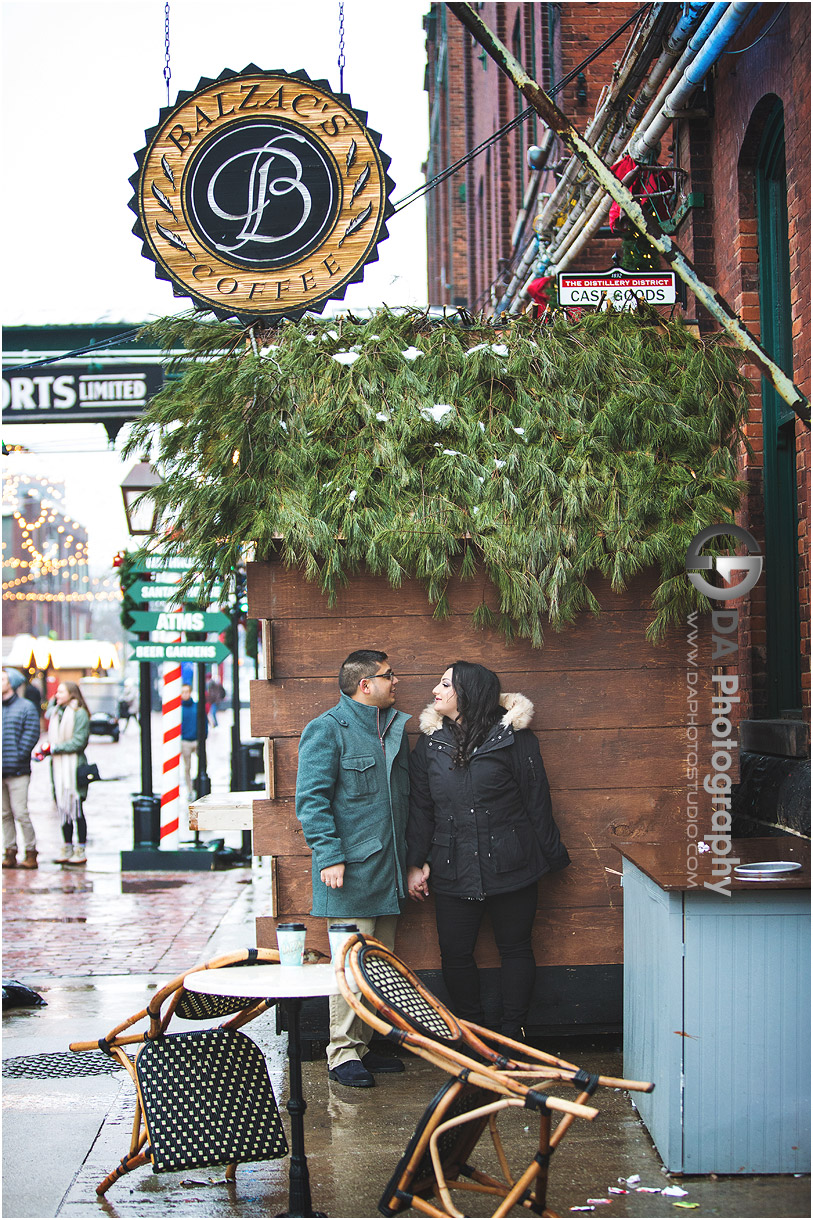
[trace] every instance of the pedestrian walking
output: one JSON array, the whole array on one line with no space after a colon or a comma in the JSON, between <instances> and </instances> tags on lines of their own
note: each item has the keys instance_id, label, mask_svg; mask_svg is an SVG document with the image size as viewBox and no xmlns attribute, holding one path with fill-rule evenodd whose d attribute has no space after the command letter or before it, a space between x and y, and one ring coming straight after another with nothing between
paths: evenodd
<instances>
[{"instance_id":1,"label":"pedestrian walking","mask_svg":"<svg viewBox=\"0 0 813 1220\"><path fill-rule=\"evenodd\" d=\"M181 690L181 752L184 768L186 792L189 797L194 796L194 791L191 770L192 756L197 754L197 703L192 697L192 689L190 685L184 684ZM208 737L208 720L204 725L204 735Z\"/></svg>"},{"instance_id":2,"label":"pedestrian walking","mask_svg":"<svg viewBox=\"0 0 813 1220\"><path fill-rule=\"evenodd\" d=\"M35 870L38 866L35 834L28 810L28 794L31 770L31 754L40 736L40 717L32 702L19 696L10 672L4 668L2 674L3 729L2 736L2 770L3 868L17 868L17 826L22 836L24 855L19 867ZM25 680L17 671L13 671L18 689Z\"/></svg>"},{"instance_id":3,"label":"pedestrian walking","mask_svg":"<svg viewBox=\"0 0 813 1220\"><path fill-rule=\"evenodd\" d=\"M212 726L216 728L218 723L217 718L218 707L225 697L225 689L216 679L211 678L207 685L206 690L208 713L211 717Z\"/></svg>"},{"instance_id":4,"label":"pedestrian walking","mask_svg":"<svg viewBox=\"0 0 813 1220\"><path fill-rule=\"evenodd\" d=\"M68 680L58 686L48 723L47 751L51 759L53 793L60 820L63 844L55 862L73 866L86 864L87 828L83 804L87 796L88 786L87 780L79 780L78 769L86 767L87 760L84 752L89 739L90 727L90 714L78 685ZM74 827L76 828L77 842L73 843Z\"/></svg>"},{"instance_id":5,"label":"pedestrian walking","mask_svg":"<svg viewBox=\"0 0 813 1220\"><path fill-rule=\"evenodd\" d=\"M131 681L127 680L123 685L118 707L118 720L125 720L124 729L126 733L131 718L138 719L137 706L137 693Z\"/></svg>"},{"instance_id":6,"label":"pedestrian walking","mask_svg":"<svg viewBox=\"0 0 813 1220\"><path fill-rule=\"evenodd\" d=\"M404 730L408 715L394 709L398 681L383 651L362 649L349 654L339 672L340 703L308 723L300 739L295 808L312 854L313 915L356 924L359 930L393 948L401 900L406 896L405 834L408 811L408 746ZM349 1087L372 1087L375 1072L403 1071L400 1059L378 1055L368 1049L372 1030L354 1014L341 996L330 997L330 1040L327 1050L329 1078Z\"/></svg>"},{"instance_id":7,"label":"pedestrian walking","mask_svg":"<svg viewBox=\"0 0 813 1220\"><path fill-rule=\"evenodd\" d=\"M483 915L488 912L501 960L502 1033L521 1040L536 975L531 935L537 904L539 877L571 863L552 814L550 791L537 740L529 727L534 705L521 694L501 694L498 676L479 664L461 661L448 668L433 691L434 701L419 717L420 736L410 758L410 811L407 834L408 885L410 896L421 902L433 888L443 977L456 1015L478 1024L484 1024L475 947Z\"/></svg>"}]
</instances>

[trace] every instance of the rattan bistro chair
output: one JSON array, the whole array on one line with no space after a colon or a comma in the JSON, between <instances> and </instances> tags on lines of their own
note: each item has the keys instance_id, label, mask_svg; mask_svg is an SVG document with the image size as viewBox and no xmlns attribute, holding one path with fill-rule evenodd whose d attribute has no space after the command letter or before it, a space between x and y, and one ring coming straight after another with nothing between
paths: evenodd
<instances>
[{"instance_id":1,"label":"rattan bistro chair","mask_svg":"<svg viewBox=\"0 0 813 1220\"><path fill-rule=\"evenodd\" d=\"M651 1092L653 1084L588 1074L576 1065L456 1018L391 950L371 938L358 935L348 940L336 968L339 986L347 1002L377 1032L448 1072L452 1078L430 1102L379 1203L379 1209L386 1217L411 1207L430 1216L462 1216L452 1200L452 1190L467 1190L496 1196L501 1200L492 1216L508 1216L515 1207L529 1207L540 1215L556 1215L545 1207L550 1156L577 1117L593 1120L599 1111L588 1103L599 1086ZM539 1111L539 1131L533 1156L519 1176L513 1176L497 1125L500 1113L519 1106ZM488 1129L502 1180L474 1166L472 1160L484 1131ZM578 1089L575 1102L552 1096L547 1090L558 1085ZM559 1121L552 1131L552 1114L559 1112ZM359 991L348 985L348 974Z\"/></svg>"},{"instance_id":2,"label":"rattan bistro chair","mask_svg":"<svg viewBox=\"0 0 813 1220\"><path fill-rule=\"evenodd\" d=\"M225 1178L234 1180L237 1163L279 1158L287 1155L288 1147L263 1054L254 1042L237 1028L269 1009L274 1000L204 995L184 989L183 977L198 970L280 961L277 951L248 948L195 966L156 992L147 1006L97 1041L70 1043L71 1051L103 1050L126 1068L136 1088L136 1107L129 1152L95 1190L102 1196L120 1176L141 1165L151 1163L154 1173L181 1171L213 1165L226 1165ZM168 1033L167 1028L173 1017L190 1021L213 1021L232 1014L231 1019L214 1028ZM146 1019L147 1027L140 1032L127 1033ZM132 1055L124 1048L137 1044L139 1048Z\"/></svg>"}]
</instances>

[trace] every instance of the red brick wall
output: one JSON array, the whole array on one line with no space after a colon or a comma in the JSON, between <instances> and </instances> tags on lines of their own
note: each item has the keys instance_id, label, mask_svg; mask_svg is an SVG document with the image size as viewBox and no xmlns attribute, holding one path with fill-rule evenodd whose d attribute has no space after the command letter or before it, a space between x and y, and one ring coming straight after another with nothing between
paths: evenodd
<instances>
[{"instance_id":1,"label":"red brick wall","mask_svg":"<svg viewBox=\"0 0 813 1220\"><path fill-rule=\"evenodd\" d=\"M497 302L511 275L512 234L529 176L524 155L530 143L543 139L543 127L530 118L473 161L467 168L433 190L428 197L429 281L431 304L451 304L465 296L470 309L487 309ZM518 92L443 5L433 4L435 37L427 39L429 107L438 106L438 139L433 145L435 172L477 146L528 107ZM580 63L635 11L636 5L581 3L552 6L553 45L549 45L548 4L482 3L478 14L529 70L533 67L545 83L560 79ZM556 101L582 131L594 114L600 92L632 31L628 32L585 69L586 102L577 102L578 85L575 80L557 95ZM436 84L435 75L439 45L445 30L447 67L444 79ZM602 266L609 265L611 250L602 255ZM466 199L460 200L460 187L464 182ZM450 243L448 229L451 222L454 237ZM542 189L552 189L552 179Z\"/></svg>"},{"instance_id":2,"label":"red brick wall","mask_svg":"<svg viewBox=\"0 0 813 1220\"><path fill-rule=\"evenodd\" d=\"M675 237L704 279L719 291L755 335L759 336L758 249L753 191L753 164L763 121L774 97L782 99L785 115L795 383L810 395L810 8L795 2L778 14L778 5L762 6L731 45L735 54L724 55L693 105L708 112L675 124L663 140L662 161L676 163L689 172L685 190L705 195L705 205L690 212ZM518 155L519 136L514 131L468 167L465 209L452 201L458 220L452 264L465 266L465 274L455 271L454 283L468 285L469 306L479 308L498 298L510 275L511 234L528 174ZM483 3L479 14L546 87L574 68L634 10L633 5L603 2L553 5ZM446 119L466 150L475 147L518 111L511 87L471 38L447 15L449 64L458 56L463 62L461 93L449 92ZM806 707L810 699L810 558L808 508L810 501L810 432L799 423L795 429L800 517L798 541L803 674ZM740 652L746 716L764 714L766 679L764 585L759 584L741 618ZM753 389L746 431L753 453L739 453L740 472L748 487L739 520L764 542L760 374L755 367L745 368ZM611 81L613 64L620 58L630 30L585 70L587 100L579 104L575 79L555 99L581 131L593 115L601 88ZM587 244L571 268L607 268L621 243L603 236ZM717 326L691 294L684 313L707 334ZM430 269L439 255L429 244ZM430 212L439 207L429 195ZM442 293L432 303L449 301ZM529 123L523 145L530 143Z\"/></svg>"}]
</instances>

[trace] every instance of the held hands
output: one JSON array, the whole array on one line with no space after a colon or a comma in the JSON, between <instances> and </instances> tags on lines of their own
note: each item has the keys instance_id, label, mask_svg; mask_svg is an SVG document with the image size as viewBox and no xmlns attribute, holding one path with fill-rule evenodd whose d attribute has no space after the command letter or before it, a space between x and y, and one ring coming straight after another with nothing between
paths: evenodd
<instances>
[{"instance_id":1,"label":"held hands","mask_svg":"<svg viewBox=\"0 0 813 1220\"><path fill-rule=\"evenodd\" d=\"M340 863L321 870L320 875L320 879L324 885L330 888L342 888L345 869L345 863Z\"/></svg>"},{"instance_id":2,"label":"held hands","mask_svg":"<svg viewBox=\"0 0 813 1220\"><path fill-rule=\"evenodd\" d=\"M407 875L407 882L409 897L417 901L424 901L429 894L428 878L430 873L430 865L426 863L420 867L409 867Z\"/></svg>"}]
</instances>

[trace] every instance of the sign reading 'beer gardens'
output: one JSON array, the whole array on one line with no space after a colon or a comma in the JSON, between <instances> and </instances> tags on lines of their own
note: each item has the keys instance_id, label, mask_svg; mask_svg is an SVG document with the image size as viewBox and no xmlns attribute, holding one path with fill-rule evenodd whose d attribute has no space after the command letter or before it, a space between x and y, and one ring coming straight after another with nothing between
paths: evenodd
<instances>
[{"instance_id":1,"label":"sign reading 'beer gardens'","mask_svg":"<svg viewBox=\"0 0 813 1220\"><path fill-rule=\"evenodd\" d=\"M377 258L377 243L388 235L384 223L393 210L388 196L393 184L386 173L390 160L379 148L380 136L365 125L366 115L351 108L347 95L333 95L324 81L311 81L305 73L263 72L252 64L238 75L226 69L216 81L202 79L194 93L181 92L174 107L162 109L158 126L146 132L147 146L135 155L140 169L130 180L136 192L130 205L138 218L133 230L143 241L143 254L156 262L156 277L171 280L174 292L221 317L250 321L300 317L306 311L321 312L328 299L342 299L349 284L362 280L364 264Z\"/></svg>"}]
</instances>

